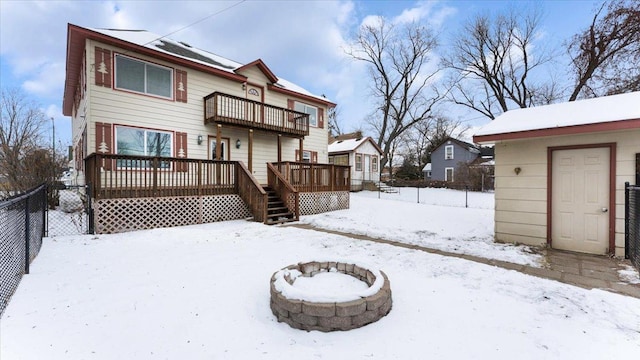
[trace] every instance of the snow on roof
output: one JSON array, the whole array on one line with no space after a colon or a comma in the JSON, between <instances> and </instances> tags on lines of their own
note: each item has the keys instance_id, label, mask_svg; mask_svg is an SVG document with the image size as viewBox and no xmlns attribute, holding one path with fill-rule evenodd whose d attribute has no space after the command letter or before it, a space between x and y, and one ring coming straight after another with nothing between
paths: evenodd
<instances>
[{"instance_id":1,"label":"snow on roof","mask_svg":"<svg viewBox=\"0 0 640 360\"><path fill-rule=\"evenodd\" d=\"M341 152L352 151L359 147L363 143L369 139L368 137L362 137L364 138L352 139L342 140L336 141L328 145L328 152L331 153Z\"/></svg>"},{"instance_id":2,"label":"snow on roof","mask_svg":"<svg viewBox=\"0 0 640 360\"><path fill-rule=\"evenodd\" d=\"M427 163L422 170L423 172L430 171L432 170L432 166L431 163Z\"/></svg>"},{"instance_id":3,"label":"snow on roof","mask_svg":"<svg viewBox=\"0 0 640 360\"><path fill-rule=\"evenodd\" d=\"M234 74L236 70L244 65L240 63L192 46L185 42L173 40L145 30L127 30L109 29L87 28L90 30L115 38L157 51L192 61ZM323 96L316 95L311 93L305 89L287 80L278 77L278 81L275 85L281 88L313 97L329 102L330 100Z\"/></svg>"},{"instance_id":4,"label":"snow on roof","mask_svg":"<svg viewBox=\"0 0 640 360\"><path fill-rule=\"evenodd\" d=\"M488 124L482 127L474 136L483 136L525 131L549 129L563 127L636 119L640 119L640 92L629 93L576 101L508 111L499 116Z\"/></svg>"}]
</instances>

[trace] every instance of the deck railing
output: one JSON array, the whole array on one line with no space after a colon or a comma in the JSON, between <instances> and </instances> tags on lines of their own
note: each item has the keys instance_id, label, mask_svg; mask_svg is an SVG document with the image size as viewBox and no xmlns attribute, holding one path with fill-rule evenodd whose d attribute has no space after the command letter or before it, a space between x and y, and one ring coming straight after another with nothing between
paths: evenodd
<instances>
[{"instance_id":1,"label":"deck railing","mask_svg":"<svg viewBox=\"0 0 640 360\"><path fill-rule=\"evenodd\" d=\"M294 215L294 219L298 220L300 215L299 204L299 193L291 184L286 181L283 175L276 168L273 164L267 163L268 177L268 184L280 197L286 205L290 212Z\"/></svg>"},{"instance_id":2,"label":"deck railing","mask_svg":"<svg viewBox=\"0 0 640 360\"><path fill-rule=\"evenodd\" d=\"M299 162L279 162L272 165L283 175L284 179L294 187L299 192L341 191L350 191L350 166Z\"/></svg>"},{"instance_id":3,"label":"deck railing","mask_svg":"<svg viewBox=\"0 0 640 360\"><path fill-rule=\"evenodd\" d=\"M237 178L237 187L239 195L247 205L254 216L254 221L265 222L267 219L267 209L268 201L267 194L260 184L256 180L242 162L238 162L236 167L237 173L236 180Z\"/></svg>"},{"instance_id":4,"label":"deck railing","mask_svg":"<svg viewBox=\"0 0 640 360\"><path fill-rule=\"evenodd\" d=\"M205 124L213 122L223 123L249 128L266 130L301 137L309 135L309 116L308 114L255 101L218 92L215 92L204 97L204 118Z\"/></svg>"},{"instance_id":5,"label":"deck railing","mask_svg":"<svg viewBox=\"0 0 640 360\"><path fill-rule=\"evenodd\" d=\"M92 184L92 196L97 199L140 197L155 197L178 196L211 195L230 194L238 192L237 171L238 162L159 157L149 157L107 154L93 154L86 158L86 182Z\"/></svg>"}]
</instances>

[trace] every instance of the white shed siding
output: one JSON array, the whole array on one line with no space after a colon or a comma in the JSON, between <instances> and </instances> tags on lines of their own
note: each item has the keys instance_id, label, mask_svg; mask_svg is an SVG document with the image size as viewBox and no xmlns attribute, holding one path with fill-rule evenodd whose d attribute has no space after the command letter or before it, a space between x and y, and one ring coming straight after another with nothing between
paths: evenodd
<instances>
[{"instance_id":1,"label":"white shed siding","mask_svg":"<svg viewBox=\"0 0 640 360\"><path fill-rule=\"evenodd\" d=\"M87 39L87 97L91 101L86 103L88 127L88 148L90 153L95 152L95 123L99 122L187 133L188 158L208 159L208 148L207 137L216 135L217 128L215 124L204 125L204 97L216 91L240 97L246 96L242 84L195 70L178 67L170 63L93 41ZM184 103L95 85L95 74L92 69L95 63L95 46L99 46L115 53L122 53L135 58L187 72L187 84L188 102ZM275 162L277 158L277 135L254 129L253 164L253 171L258 180L266 182L266 162ZM230 159L242 161L247 165L248 157L248 129L236 128L224 124L221 129L223 138L230 138ZM314 151L318 153L318 162L327 164L328 123L326 106L320 106L324 111L324 128L310 128L310 134L304 140L304 150ZM243 75L248 76L248 82L264 86L264 101L269 104L286 108L288 99L296 98L283 94L269 91L266 86L267 78L256 66L241 71ZM295 161L295 151L299 145L298 139L282 136L282 161ZM74 140L82 132L82 122L77 115L74 121ZM198 135L202 135L205 141L200 145L196 144ZM236 150L235 145L237 139L241 140L241 148ZM295 99L318 106L317 104L299 99Z\"/></svg>"},{"instance_id":2,"label":"white shed siding","mask_svg":"<svg viewBox=\"0 0 640 360\"><path fill-rule=\"evenodd\" d=\"M635 182L635 154L640 152L640 129L614 132L605 132L594 134L583 134L498 142L495 147L496 168L495 213L495 235L497 241L508 242L517 242L534 245L545 245L547 240L547 148L561 146L612 143L616 143L616 166L615 187L616 191L615 253L618 257L624 254L624 182ZM520 174L516 175L514 168L521 168Z\"/></svg>"}]
</instances>

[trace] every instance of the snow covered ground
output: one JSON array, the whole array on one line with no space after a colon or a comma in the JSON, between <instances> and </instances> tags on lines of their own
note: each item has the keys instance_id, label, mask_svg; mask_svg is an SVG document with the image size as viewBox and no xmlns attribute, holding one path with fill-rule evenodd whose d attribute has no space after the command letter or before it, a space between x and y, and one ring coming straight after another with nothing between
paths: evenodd
<instances>
[{"instance_id":1,"label":"snow covered ground","mask_svg":"<svg viewBox=\"0 0 640 360\"><path fill-rule=\"evenodd\" d=\"M288 226L267 226L242 220L219 223L109 235L62 236L45 239L41 252L22 281L0 323L0 359L425 359L600 359L623 358L640 353L640 300L599 290L587 290L483 264ZM355 330L329 333L299 331L277 322L269 307L269 279L274 272L293 263L321 258L349 259L376 267L389 275L394 301L390 314L377 322ZM496 259L507 255L534 263L536 257L516 247L492 246L484 240L491 236L493 216L487 198L474 207L415 204L402 200L403 192L395 200L377 199L377 193L354 193L349 210L304 217L302 221L317 225L324 223L391 239L409 241L455 243L465 252L479 251ZM386 210L384 221L374 216L375 208ZM444 191L443 200L460 195Z\"/></svg>"}]
</instances>

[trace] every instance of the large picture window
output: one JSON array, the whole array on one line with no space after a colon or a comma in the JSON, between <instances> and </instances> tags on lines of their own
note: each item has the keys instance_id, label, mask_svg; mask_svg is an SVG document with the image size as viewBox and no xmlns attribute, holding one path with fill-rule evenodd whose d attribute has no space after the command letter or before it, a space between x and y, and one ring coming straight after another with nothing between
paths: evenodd
<instances>
[{"instance_id":1,"label":"large picture window","mask_svg":"<svg viewBox=\"0 0 640 360\"><path fill-rule=\"evenodd\" d=\"M166 132L155 130L125 127L126 126L115 126L116 144L116 153L123 155L144 156L171 157L173 153L172 147L173 141L173 134L170 132ZM145 168L150 167L149 161L136 161L133 163L128 160L119 160L118 166ZM170 163L162 161L161 168L168 168ZM123 161L128 163L121 163Z\"/></svg>"},{"instance_id":2,"label":"large picture window","mask_svg":"<svg viewBox=\"0 0 640 360\"><path fill-rule=\"evenodd\" d=\"M172 98L172 88L173 90L172 78L173 78L171 69L120 55L116 55L115 60L116 67L115 74L115 87L119 89L123 89L140 93L168 98Z\"/></svg>"},{"instance_id":3,"label":"large picture window","mask_svg":"<svg viewBox=\"0 0 640 360\"><path fill-rule=\"evenodd\" d=\"M296 111L304 113L309 114L309 125L315 127L319 126L318 125L318 110L317 108L303 103L297 102L295 102L294 109Z\"/></svg>"}]
</instances>

